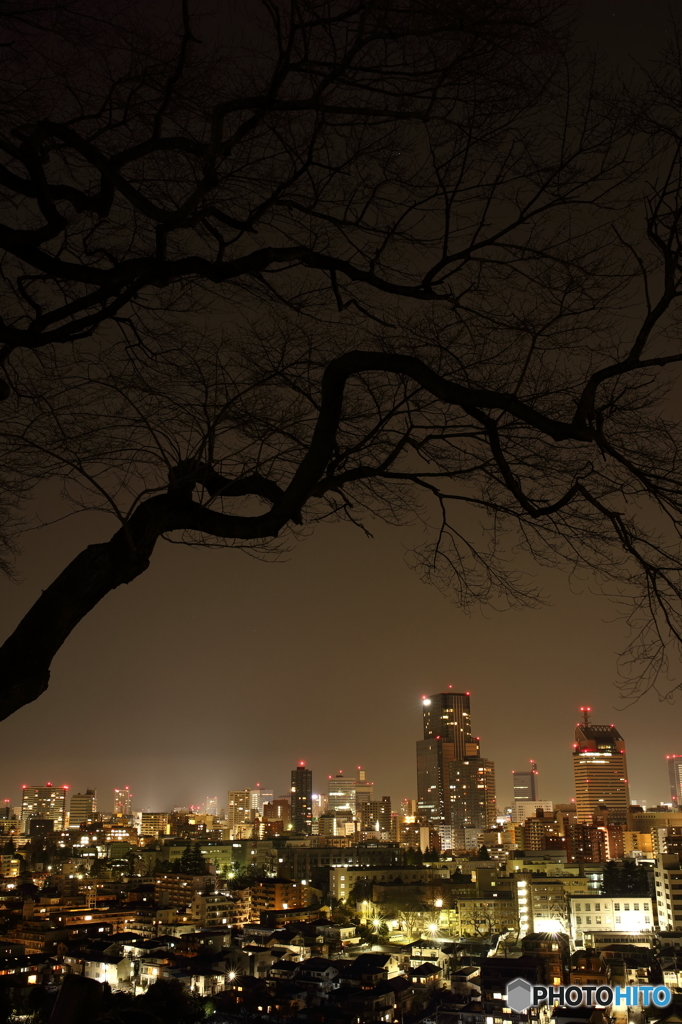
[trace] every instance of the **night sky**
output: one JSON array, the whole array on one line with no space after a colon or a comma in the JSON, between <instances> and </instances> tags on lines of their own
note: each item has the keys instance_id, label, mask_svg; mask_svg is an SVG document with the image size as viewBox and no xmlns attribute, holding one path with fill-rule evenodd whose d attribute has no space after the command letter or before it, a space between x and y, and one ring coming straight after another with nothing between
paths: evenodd
<instances>
[{"instance_id":1,"label":"night sky","mask_svg":"<svg viewBox=\"0 0 682 1024\"><path fill-rule=\"evenodd\" d=\"M377 524L373 541L351 526L326 526L293 549L287 562L266 565L239 552L203 550L159 543L149 572L107 597L76 630L54 661L50 690L0 726L0 797L19 803L21 784L67 783L76 791L96 786L102 810L111 809L113 786L131 785L135 808L161 809L201 802L214 794L224 806L227 790L260 784L280 795L288 790L288 772L302 759L313 769L315 791L326 791L326 775L364 766L379 795L416 797L414 742L421 736L420 695L448 688L471 691L472 727L481 738L481 754L496 761L499 804L511 798L511 770L539 761L541 798L564 802L572 797L571 748L579 704L591 704L596 722L614 723L626 739L632 799L653 802L668 798L665 753L682 753L679 698L672 706L649 695L627 708L614 687L617 650L625 644L625 629L607 600L593 595L589 579L571 587L565 575L542 570L538 578L552 599L544 609L462 614L437 591L422 584L405 563L405 553L420 536ZM20 584L0 581L1 621L6 635L43 589L84 544L108 538L115 526L104 518L83 515L25 535ZM582 28L586 41L600 41L614 64L632 50L645 59L665 37L666 19L681 4L592 1L584 7ZM65 512L49 492L41 504L46 518Z\"/></svg>"}]
</instances>

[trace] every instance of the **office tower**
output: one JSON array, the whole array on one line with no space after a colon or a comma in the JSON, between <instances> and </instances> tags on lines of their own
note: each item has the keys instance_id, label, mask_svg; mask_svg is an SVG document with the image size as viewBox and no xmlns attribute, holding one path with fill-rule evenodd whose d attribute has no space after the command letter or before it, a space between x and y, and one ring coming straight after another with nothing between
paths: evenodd
<instances>
[{"instance_id":1,"label":"office tower","mask_svg":"<svg viewBox=\"0 0 682 1024\"><path fill-rule=\"evenodd\" d=\"M374 801L373 790L373 783L366 780L366 771L358 765L355 790L355 808L358 815L360 814L361 805L370 802Z\"/></svg>"},{"instance_id":2,"label":"office tower","mask_svg":"<svg viewBox=\"0 0 682 1024\"><path fill-rule=\"evenodd\" d=\"M526 818L520 830L522 849L526 851L539 851L551 848L565 848L565 837L562 833L562 823L552 814L546 815L540 807L536 814ZM548 843L549 838L552 842Z\"/></svg>"},{"instance_id":3,"label":"office tower","mask_svg":"<svg viewBox=\"0 0 682 1024\"><path fill-rule=\"evenodd\" d=\"M274 795L272 790L264 790L258 782L255 788L251 791L250 804L251 810L255 811L256 815L261 818L262 812L263 804L272 800Z\"/></svg>"},{"instance_id":4,"label":"office tower","mask_svg":"<svg viewBox=\"0 0 682 1024\"><path fill-rule=\"evenodd\" d=\"M356 779L353 777L345 777L341 771L335 777L329 776L328 783L328 812L333 813L337 811L350 811L355 814Z\"/></svg>"},{"instance_id":5,"label":"office tower","mask_svg":"<svg viewBox=\"0 0 682 1024\"><path fill-rule=\"evenodd\" d=\"M54 822L55 832L66 828L66 796L69 786L54 787L49 781L45 786L22 786L21 824L22 832L28 834L28 822L31 818L50 819Z\"/></svg>"},{"instance_id":6,"label":"office tower","mask_svg":"<svg viewBox=\"0 0 682 1024\"><path fill-rule=\"evenodd\" d=\"M207 797L205 803L205 813L210 816L217 817L219 812L218 803L218 799L217 795L212 797Z\"/></svg>"},{"instance_id":7,"label":"office tower","mask_svg":"<svg viewBox=\"0 0 682 1024\"><path fill-rule=\"evenodd\" d=\"M247 789L242 791L228 791L227 821L229 829L237 829L247 823L251 820L251 790Z\"/></svg>"},{"instance_id":8,"label":"office tower","mask_svg":"<svg viewBox=\"0 0 682 1024\"><path fill-rule=\"evenodd\" d=\"M360 805L359 811L361 824L361 832L373 832L377 837L390 838L392 827L391 796L383 796L380 801L368 801Z\"/></svg>"},{"instance_id":9,"label":"office tower","mask_svg":"<svg viewBox=\"0 0 682 1024\"><path fill-rule=\"evenodd\" d=\"M472 753L467 746L474 741L471 734L470 717L470 694L449 691L422 698L424 739L436 739L453 744L455 749L454 760L462 760Z\"/></svg>"},{"instance_id":10,"label":"office tower","mask_svg":"<svg viewBox=\"0 0 682 1024\"><path fill-rule=\"evenodd\" d=\"M312 828L312 798L313 794L312 771L305 767L305 762L301 762L291 773L291 820L294 832L310 834Z\"/></svg>"},{"instance_id":11,"label":"office tower","mask_svg":"<svg viewBox=\"0 0 682 1024\"><path fill-rule=\"evenodd\" d=\"M69 823L70 827L77 827L84 823L93 822L97 807L96 791L87 789L85 793L74 794L71 798L69 816Z\"/></svg>"},{"instance_id":12,"label":"office tower","mask_svg":"<svg viewBox=\"0 0 682 1024\"><path fill-rule=\"evenodd\" d=\"M271 822L280 821L285 829L289 825L291 818L291 804L289 800L281 798L263 804L263 817L265 821Z\"/></svg>"},{"instance_id":13,"label":"office tower","mask_svg":"<svg viewBox=\"0 0 682 1024\"><path fill-rule=\"evenodd\" d=\"M492 761L479 757L449 762L450 822L453 828L486 830L495 824L497 814L494 765Z\"/></svg>"},{"instance_id":14,"label":"office tower","mask_svg":"<svg viewBox=\"0 0 682 1024\"><path fill-rule=\"evenodd\" d=\"M410 798L402 798L400 802L400 814L404 817L409 817L413 818L416 817L417 811L417 800Z\"/></svg>"},{"instance_id":15,"label":"office tower","mask_svg":"<svg viewBox=\"0 0 682 1024\"><path fill-rule=\"evenodd\" d=\"M121 789L114 789L114 814L130 815L132 811L132 794L129 787L127 786Z\"/></svg>"},{"instance_id":16,"label":"office tower","mask_svg":"<svg viewBox=\"0 0 682 1024\"><path fill-rule=\"evenodd\" d=\"M535 760L530 760L530 769L521 771L513 771L513 798L515 801L520 800L539 801L539 791L537 766Z\"/></svg>"},{"instance_id":17,"label":"office tower","mask_svg":"<svg viewBox=\"0 0 682 1024\"><path fill-rule=\"evenodd\" d=\"M613 725L592 725L589 720L590 708L581 708L584 720L576 726L573 750L573 767L575 787L577 819L578 823L590 823L599 805L605 805L609 812L609 820L613 823L625 824L630 803L624 740Z\"/></svg>"},{"instance_id":18,"label":"office tower","mask_svg":"<svg viewBox=\"0 0 682 1024\"><path fill-rule=\"evenodd\" d=\"M326 811L328 798L326 794L318 794L312 793L313 817L316 818Z\"/></svg>"},{"instance_id":19,"label":"office tower","mask_svg":"<svg viewBox=\"0 0 682 1024\"><path fill-rule=\"evenodd\" d=\"M422 698L423 716L423 739L417 742L417 816L436 827L450 825L449 763L479 756L478 741L470 734L470 694L449 691Z\"/></svg>"},{"instance_id":20,"label":"office tower","mask_svg":"<svg viewBox=\"0 0 682 1024\"><path fill-rule=\"evenodd\" d=\"M671 799L675 808L682 807L682 754L675 754L673 755L667 755L667 760Z\"/></svg>"}]
</instances>

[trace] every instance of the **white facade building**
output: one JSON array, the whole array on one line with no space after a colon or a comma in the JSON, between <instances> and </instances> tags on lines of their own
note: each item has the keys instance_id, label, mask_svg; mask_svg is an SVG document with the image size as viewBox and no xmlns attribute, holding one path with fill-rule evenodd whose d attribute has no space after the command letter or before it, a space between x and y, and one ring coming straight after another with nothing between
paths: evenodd
<instances>
[{"instance_id":1,"label":"white facade building","mask_svg":"<svg viewBox=\"0 0 682 1024\"><path fill-rule=\"evenodd\" d=\"M577 895L569 898L569 924L570 934L576 946L586 945L585 936L594 932L608 932L634 934L653 931L654 925L654 910L651 898L646 896L594 896L588 897Z\"/></svg>"},{"instance_id":2,"label":"white facade building","mask_svg":"<svg viewBox=\"0 0 682 1024\"><path fill-rule=\"evenodd\" d=\"M657 857L654 872L659 929L661 932L670 931L682 931L682 868L679 855L675 854L661 854Z\"/></svg>"},{"instance_id":3,"label":"white facade building","mask_svg":"<svg viewBox=\"0 0 682 1024\"><path fill-rule=\"evenodd\" d=\"M514 800L511 818L513 823L518 824L522 824L528 817L535 817L538 809L542 811L551 818L554 808L553 801Z\"/></svg>"}]
</instances>

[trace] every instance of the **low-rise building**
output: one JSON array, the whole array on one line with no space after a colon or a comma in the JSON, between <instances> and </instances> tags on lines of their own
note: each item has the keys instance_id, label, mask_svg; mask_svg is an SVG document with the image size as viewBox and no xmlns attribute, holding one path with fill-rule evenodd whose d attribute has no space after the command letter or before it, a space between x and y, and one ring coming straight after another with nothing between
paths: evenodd
<instances>
[{"instance_id":1,"label":"low-rise building","mask_svg":"<svg viewBox=\"0 0 682 1024\"><path fill-rule=\"evenodd\" d=\"M569 919L570 934L575 945L580 946L587 945L586 936L598 932L628 933L627 934L652 932L654 927L654 912L651 898L632 896L603 896L586 898L580 895L569 897L570 914Z\"/></svg>"},{"instance_id":2,"label":"low-rise building","mask_svg":"<svg viewBox=\"0 0 682 1024\"><path fill-rule=\"evenodd\" d=\"M215 879L213 875L197 875L166 873L154 875L155 899L160 906L175 906L183 909L191 904L196 894L214 885Z\"/></svg>"},{"instance_id":3,"label":"low-rise building","mask_svg":"<svg viewBox=\"0 0 682 1024\"><path fill-rule=\"evenodd\" d=\"M450 865L444 864L426 868L384 867L357 867L353 866L331 867L329 872L330 886L330 897L341 900L346 900L357 881L365 881L378 884L387 884L397 881L402 884L426 884L439 879L448 879L450 875Z\"/></svg>"}]
</instances>

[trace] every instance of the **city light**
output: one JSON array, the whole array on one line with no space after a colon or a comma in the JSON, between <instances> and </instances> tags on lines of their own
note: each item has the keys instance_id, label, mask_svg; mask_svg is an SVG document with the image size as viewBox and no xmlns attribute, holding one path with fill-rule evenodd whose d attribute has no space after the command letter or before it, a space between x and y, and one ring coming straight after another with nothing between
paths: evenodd
<instances>
[{"instance_id":1,"label":"city light","mask_svg":"<svg viewBox=\"0 0 682 1024\"><path fill-rule=\"evenodd\" d=\"M260 931L262 912L271 914L272 932L300 919L311 920L310 900L337 900L344 908L344 922L329 925L349 934L341 939L344 960L389 933L392 941L409 943L419 936L435 944L472 940L490 942L491 957L513 950L525 955L525 939L533 931L579 948L592 937L591 928L601 929L601 939L648 934L655 927L652 896L608 897L601 893L603 863L613 859L620 871L635 870L653 850L653 828L659 845L678 839L665 831L680 812L675 805L658 805L652 825L632 820L639 846L629 862L623 857L624 831L631 814L623 741L615 726L577 724L573 750L564 749L573 766L576 797L560 811L551 800L538 800L536 760L513 774L513 793L526 793L508 813L500 813L493 762L472 727L468 709L455 728L463 694L450 691L423 699L424 741L418 741L417 801L407 797L393 813L390 797L376 797L363 769L356 765L356 776L329 775L326 795L313 793L312 771L301 761L291 771L291 789L285 798L260 788L228 791L223 819L215 797L214 813L205 817L194 803L169 811L131 811L129 791L115 790L116 801L126 798L128 810L97 813L95 790L70 794L67 786L22 786L20 811L5 802L5 831L21 849L28 870L19 858L3 857L4 879L0 883L16 899L17 878L32 868L32 849L36 850L34 878L43 886L52 881L56 894L42 907L39 896L31 912L36 919L63 924L72 913L101 932L108 926L107 911L116 904L112 892L148 873L153 879L153 893L142 889L140 923L123 902L120 928L152 927L161 934L169 912L184 936L220 927L244 943L244 925L258 925L257 943L268 936ZM396 888L421 908L393 920L391 903L353 898L356 883ZM670 932L682 924L672 901L658 903L658 916ZM49 865L37 859L43 832L54 833ZM671 893L673 871L682 871L676 851L664 884ZM437 818L446 798L450 825ZM425 879L432 888L431 907L423 895ZM143 985L166 975L155 967ZM55 879L70 880L63 899ZM223 987L238 978L234 969L223 976ZM434 759L424 781L420 774L428 756ZM494 935L504 937L497 954L492 944ZM457 742L466 756L452 758ZM678 761L667 755L665 772ZM432 847L440 848L440 858L432 860ZM608 815L600 808L609 796ZM285 967L281 979L292 977Z\"/></svg>"}]
</instances>

